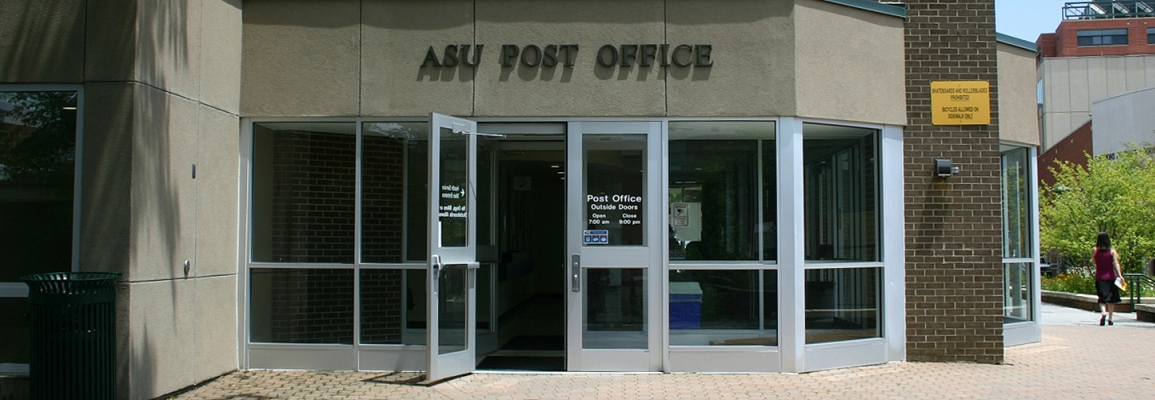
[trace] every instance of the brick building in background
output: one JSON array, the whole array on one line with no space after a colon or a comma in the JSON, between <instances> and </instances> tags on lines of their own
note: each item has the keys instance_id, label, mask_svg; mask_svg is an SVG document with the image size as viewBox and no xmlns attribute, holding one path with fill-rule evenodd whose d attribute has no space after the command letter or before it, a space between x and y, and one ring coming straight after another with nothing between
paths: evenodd
<instances>
[{"instance_id":1,"label":"brick building in background","mask_svg":"<svg viewBox=\"0 0 1155 400\"><path fill-rule=\"evenodd\" d=\"M1063 19L1053 33L1042 33L1036 41L1038 52L1038 89L1039 119L1041 138L1040 177L1047 177L1056 160L1086 164L1085 154L1095 155L1112 153L1126 149L1129 143L1141 144L1155 142L1155 136L1149 110L1150 88L1155 87L1155 10L1153 1L1121 1L1067 2L1062 9ZM1098 120L1093 126L1089 123L1093 118Z\"/></svg>"}]
</instances>

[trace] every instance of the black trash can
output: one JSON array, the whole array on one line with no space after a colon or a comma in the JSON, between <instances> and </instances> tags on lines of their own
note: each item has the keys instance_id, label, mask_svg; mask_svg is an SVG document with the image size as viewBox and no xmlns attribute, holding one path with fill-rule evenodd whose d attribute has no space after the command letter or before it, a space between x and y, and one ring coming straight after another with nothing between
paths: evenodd
<instances>
[{"instance_id":1,"label":"black trash can","mask_svg":"<svg viewBox=\"0 0 1155 400\"><path fill-rule=\"evenodd\" d=\"M31 308L32 338L30 373L30 391L33 399L112 399L116 396L115 356L116 346L115 323L115 283L120 273L71 272L27 275L21 278L29 287L29 303Z\"/></svg>"}]
</instances>

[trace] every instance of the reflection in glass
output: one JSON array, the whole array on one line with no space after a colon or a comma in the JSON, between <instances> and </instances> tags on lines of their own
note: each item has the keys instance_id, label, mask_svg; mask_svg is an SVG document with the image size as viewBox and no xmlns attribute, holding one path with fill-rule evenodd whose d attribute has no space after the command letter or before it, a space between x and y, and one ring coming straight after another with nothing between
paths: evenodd
<instances>
[{"instance_id":1,"label":"reflection in glass","mask_svg":"<svg viewBox=\"0 0 1155 400\"><path fill-rule=\"evenodd\" d=\"M880 284L880 268L849 268L842 269L805 270L805 315L806 343L810 344L868 338L881 337L881 329L879 324Z\"/></svg>"},{"instance_id":2,"label":"reflection in glass","mask_svg":"<svg viewBox=\"0 0 1155 400\"><path fill-rule=\"evenodd\" d=\"M453 133L450 128L442 127L440 131L440 160L439 219L441 226L441 247L462 247L467 246L467 233L468 201L467 190L472 190L467 184L468 179L467 136Z\"/></svg>"},{"instance_id":3,"label":"reflection in glass","mask_svg":"<svg viewBox=\"0 0 1155 400\"><path fill-rule=\"evenodd\" d=\"M647 349L646 334L647 329L646 322L644 269L586 269L586 281L583 300L584 304L583 349Z\"/></svg>"},{"instance_id":4,"label":"reflection in glass","mask_svg":"<svg viewBox=\"0 0 1155 400\"><path fill-rule=\"evenodd\" d=\"M670 274L669 303L670 345L676 346L729 345L765 345L772 346L777 344L777 271L741 270L671 270Z\"/></svg>"},{"instance_id":5,"label":"reflection in glass","mask_svg":"<svg viewBox=\"0 0 1155 400\"><path fill-rule=\"evenodd\" d=\"M0 298L0 338L0 360L0 364L29 364L31 359L31 327L30 316L31 308L27 298Z\"/></svg>"},{"instance_id":6,"label":"reflection in glass","mask_svg":"<svg viewBox=\"0 0 1155 400\"><path fill-rule=\"evenodd\" d=\"M354 277L352 269L282 269L252 268L250 272L250 337L252 342L283 343L316 343L353 344L354 304Z\"/></svg>"},{"instance_id":7,"label":"reflection in glass","mask_svg":"<svg viewBox=\"0 0 1155 400\"><path fill-rule=\"evenodd\" d=\"M1028 159L1028 150L1024 147L1002 152L1001 197L1003 224L1003 258L1031 258L1031 231L1032 225L1030 221L1031 207L1029 199L1030 177Z\"/></svg>"},{"instance_id":8,"label":"reflection in glass","mask_svg":"<svg viewBox=\"0 0 1155 400\"><path fill-rule=\"evenodd\" d=\"M428 323L427 316L428 293L427 288L428 268L421 269L404 269L406 301L413 301L412 307L407 306L404 315L405 327L402 342L408 345L426 345Z\"/></svg>"},{"instance_id":9,"label":"reflection in glass","mask_svg":"<svg viewBox=\"0 0 1155 400\"><path fill-rule=\"evenodd\" d=\"M356 125L352 123L268 123L253 124L252 231L252 260L259 262L309 263L353 263L354 251L356 152Z\"/></svg>"},{"instance_id":10,"label":"reflection in glass","mask_svg":"<svg viewBox=\"0 0 1155 400\"><path fill-rule=\"evenodd\" d=\"M0 92L0 256L0 282L18 282L20 277L29 274L72 270L73 213L78 95L75 91L48 92L43 90L22 92Z\"/></svg>"},{"instance_id":11,"label":"reflection in glass","mask_svg":"<svg viewBox=\"0 0 1155 400\"><path fill-rule=\"evenodd\" d=\"M438 280L438 292L436 297L438 301L438 354L444 354L466 350L468 302L468 269L463 265L445 265L441 271Z\"/></svg>"},{"instance_id":12,"label":"reflection in glass","mask_svg":"<svg viewBox=\"0 0 1155 400\"><path fill-rule=\"evenodd\" d=\"M1031 310L1032 304L1030 297L1033 290L1031 276L1031 268L1034 263L1005 263L1004 268L1004 315L1007 322L1014 322L1031 321Z\"/></svg>"},{"instance_id":13,"label":"reflection in glass","mask_svg":"<svg viewBox=\"0 0 1155 400\"><path fill-rule=\"evenodd\" d=\"M804 166L805 259L831 261L879 261L878 192L877 131L868 129L812 124L804 124L803 160Z\"/></svg>"},{"instance_id":14,"label":"reflection in glass","mask_svg":"<svg viewBox=\"0 0 1155 400\"><path fill-rule=\"evenodd\" d=\"M774 140L774 123L766 121L670 121L669 164L669 209L670 260L759 260L761 251L763 259L772 260L776 257L776 238L774 228L776 217L776 172Z\"/></svg>"},{"instance_id":15,"label":"reflection in glass","mask_svg":"<svg viewBox=\"0 0 1155 400\"><path fill-rule=\"evenodd\" d=\"M646 162L645 153L646 135L584 135L583 140L584 189L585 215L587 223L586 229L592 231L583 238L584 245L618 245L631 246L644 245L644 234L645 228L644 211L645 170Z\"/></svg>"},{"instance_id":16,"label":"reflection in glass","mask_svg":"<svg viewBox=\"0 0 1155 400\"><path fill-rule=\"evenodd\" d=\"M423 261L426 250L428 217L425 212L428 195L427 180L428 122L409 122L397 123L371 122L362 124L362 245L362 262L373 263L398 263L407 260Z\"/></svg>"}]
</instances>

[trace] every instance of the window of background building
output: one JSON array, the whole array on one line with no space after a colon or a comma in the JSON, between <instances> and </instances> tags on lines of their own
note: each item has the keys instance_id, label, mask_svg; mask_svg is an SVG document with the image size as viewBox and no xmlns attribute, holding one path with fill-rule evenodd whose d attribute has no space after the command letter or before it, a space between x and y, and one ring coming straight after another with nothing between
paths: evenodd
<instances>
[{"instance_id":1,"label":"window of background building","mask_svg":"<svg viewBox=\"0 0 1155 400\"><path fill-rule=\"evenodd\" d=\"M1033 258L1033 230L1031 192L1030 152L1027 148L1008 146L1003 146L1001 157L1001 194L1004 278L1004 316L1008 322L1031 320L1031 296L1033 289L1032 266L1036 264Z\"/></svg>"},{"instance_id":2,"label":"window of background building","mask_svg":"<svg viewBox=\"0 0 1155 400\"><path fill-rule=\"evenodd\" d=\"M30 362L29 343L30 325L26 318L29 308L21 277L30 274L73 270L74 218L79 91L4 91L0 88L0 256L0 339L0 365L25 364Z\"/></svg>"},{"instance_id":3,"label":"window of background building","mask_svg":"<svg viewBox=\"0 0 1155 400\"><path fill-rule=\"evenodd\" d=\"M879 231L879 189L878 130L861 128L807 123L803 125L804 247L807 266L805 274L805 306L806 344L881 337L881 266Z\"/></svg>"},{"instance_id":4,"label":"window of background building","mask_svg":"<svg viewBox=\"0 0 1155 400\"><path fill-rule=\"evenodd\" d=\"M777 257L777 212L775 123L771 121L670 121L669 126L669 182L668 193L670 205L668 227L670 268L670 343L674 346L748 345L777 345L777 272L771 264Z\"/></svg>"},{"instance_id":5,"label":"window of background building","mask_svg":"<svg viewBox=\"0 0 1155 400\"><path fill-rule=\"evenodd\" d=\"M1150 44L1155 44L1155 28L1147 28L1147 43Z\"/></svg>"},{"instance_id":6,"label":"window of background building","mask_svg":"<svg viewBox=\"0 0 1155 400\"><path fill-rule=\"evenodd\" d=\"M1128 34L1127 29L1110 29L1106 30L1079 30L1077 33L1077 46L1094 46L1117 45L1124 45L1128 44Z\"/></svg>"}]
</instances>

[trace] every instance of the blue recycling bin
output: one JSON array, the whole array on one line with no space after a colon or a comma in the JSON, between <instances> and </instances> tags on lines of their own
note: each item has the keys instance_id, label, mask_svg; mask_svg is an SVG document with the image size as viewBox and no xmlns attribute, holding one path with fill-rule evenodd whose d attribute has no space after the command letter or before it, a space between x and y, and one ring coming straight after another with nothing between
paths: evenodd
<instances>
[{"instance_id":1,"label":"blue recycling bin","mask_svg":"<svg viewBox=\"0 0 1155 400\"><path fill-rule=\"evenodd\" d=\"M670 322L670 329L700 329L701 322L702 291L698 282L670 282L670 310L669 314Z\"/></svg>"}]
</instances>

